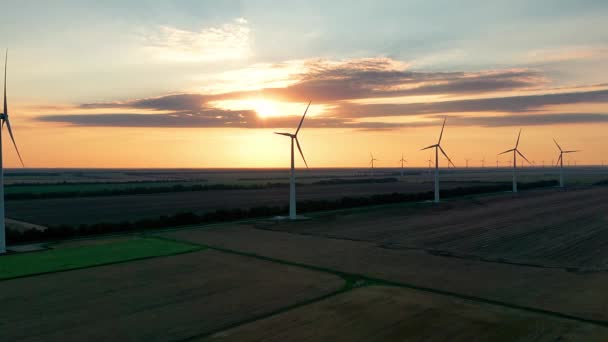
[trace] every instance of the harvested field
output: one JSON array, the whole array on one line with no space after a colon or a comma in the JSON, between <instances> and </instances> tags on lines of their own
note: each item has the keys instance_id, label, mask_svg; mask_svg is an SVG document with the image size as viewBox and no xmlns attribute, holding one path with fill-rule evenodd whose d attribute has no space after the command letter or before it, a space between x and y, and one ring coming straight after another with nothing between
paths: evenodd
<instances>
[{"instance_id":1,"label":"harvested field","mask_svg":"<svg viewBox=\"0 0 608 342\"><path fill-rule=\"evenodd\" d=\"M161 235L181 240L198 243L340 271L394 282L428 290L449 293L455 296L473 297L483 301L499 302L503 305L542 310L608 323L608 299L605 295L605 289L608 285L608 272L585 273L569 272L563 269L532 267L434 255L422 250L384 248L374 243L327 238L313 235L298 235L290 233L256 229L245 224L218 226L212 229L192 229L167 232ZM296 224L311 224L303 221Z\"/></svg>"},{"instance_id":2,"label":"harvested field","mask_svg":"<svg viewBox=\"0 0 608 342\"><path fill-rule=\"evenodd\" d=\"M130 340L155 341L177 340L212 332L242 321L265 315L287 306L316 298L340 289L345 281L333 275L213 251L202 251L180 255L91 268L4 281L0 281L0 306L11 309L0 312L0 341L25 340L81 340L94 341L105 340L121 341Z\"/></svg>"},{"instance_id":3,"label":"harvested field","mask_svg":"<svg viewBox=\"0 0 608 342\"><path fill-rule=\"evenodd\" d=\"M445 255L496 261L591 271L608 269L608 187L599 187L569 191L558 191L554 189L538 190L516 195L482 196L467 200L456 200L437 206L408 206L365 211L349 211L336 216L328 217L319 216L319 219L295 224L286 223L261 226L268 229L371 242L387 248L402 249L421 249Z\"/></svg>"},{"instance_id":4,"label":"harvested field","mask_svg":"<svg viewBox=\"0 0 608 342\"><path fill-rule=\"evenodd\" d=\"M156 218L162 215L170 215L182 212L206 213L220 209L249 208L259 206L280 206L288 204L290 189L286 188L251 190L217 190L208 191L98 197L6 201L6 215L10 218L44 225L77 224L87 224L105 222L120 222L148 218ZM399 182L397 183L353 184L304 186L298 187L298 200L329 200L341 198L345 196L368 196L376 194L397 192L408 193L418 193L432 190L432 184ZM480 183L454 182L445 185L445 189L473 185L480 185Z\"/></svg>"},{"instance_id":5,"label":"harvested field","mask_svg":"<svg viewBox=\"0 0 608 342\"><path fill-rule=\"evenodd\" d=\"M199 341L334 341L376 341L380 342L403 341L605 341L608 337L608 328L535 314L523 313L515 310L394 287L373 286L354 290L322 301L262 320L254 322L201 339Z\"/></svg>"}]
</instances>

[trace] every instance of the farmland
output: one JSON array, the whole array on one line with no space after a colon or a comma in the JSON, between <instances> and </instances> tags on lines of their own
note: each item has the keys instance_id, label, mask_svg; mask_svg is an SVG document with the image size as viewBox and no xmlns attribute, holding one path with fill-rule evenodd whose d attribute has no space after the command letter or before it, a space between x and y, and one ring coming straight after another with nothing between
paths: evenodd
<instances>
[{"instance_id":1,"label":"farmland","mask_svg":"<svg viewBox=\"0 0 608 342\"><path fill-rule=\"evenodd\" d=\"M139 233L52 242L52 249L0 257L0 262L10 261L12 271L23 269L22 265L45 264L31 260L47 260L51 268L0 279L0 305L12 308L0 316L0 340L64 340L76 336L97 340L292 341L330 340L343 341L511 340L532 341L602 341L608 339L608 299L604 294L608 281L608 187L585 185L604 176L583 174L570 180L583 185L562 190L554 187L521 191L517 194L498 192L451 198L438 205L425 202L412 202L311 213L308 220L289 222L264 218L210 225L176 227ZM185 208L205 211L225 205L236 207L264 203L284 204L288 189L273 189L213 191L9 201L7 208L20 204L24 218L57 222L75 215L78 220L124 220L131 216L168 213ZM388 191L417 192L431 190L430 184L406 176L393 183L303 184L297 188L301 197L310 198L356 194L371 195ZM454 172L444 188L494 183L488 176L466 182L462 173ZM528 179L544 179L545 175L532 173Z\"/></svg>"},{"instance_id":2,"label":"farmland","mask_svg":"<svg viewBox=\"0 0 608 342\"><path fill-rule=\"evenodd\" d=\"M584 339L588 341L601 341L608 338L608 328L582 324L576 324L567 320L552 318L531 314L521 314L515 310L502 308L441 296L436 296L401 288L380 286L363 288L277 316L272 317L213 335L200 341L379 341L469 341L473 340L488 341L547 341Z\"/></svg>"},{"instance_id":3,"label":"farmland","mask_svg":"<svg viewBox=\"0 0 608 342\"><path fill-rule=\"evenodd\" d=\"M184 212L201 214L223 209L244 209L262 206L283 206L287 204L289 190L287 186L258 188L269 182L286 182L286 172L279 170L230 172L223 174L219 171L122 171L90 171L79 173L58 173L57 178L66 183L39 184L25 183L27 176L14 176L13 182L20 183L7 188L7 194L20 195L54 193L67 194L67 198L50 198L11 200L7 201L7 216L13 219L45 226L67 224L72 225L132 221L140 219L147 219ZM328 170L302 171L298 176L298 200L333 200L345 197L361 197L398 192L406 194L420 193L432 191L431 176L423 169L410 169L403 178L395 170L377 170L376 177L395 177L397 181L368 183L369 175L355 170L338 169ZM506 169L456 169L443 171L442 189L452 189L462 187L508 184L512 173ZM571 183L588 185L606 178L604 170L600 168L581 168L572 171ZM142 187L152 189L157 188L167 192L129 195L127 191L119 195L107 196L83 196L69 192L127 190ZM522 169L520 177L522 182L556 179L555 171L538 169ZM223 185L236 187L232 189L210 189L203 191L183 191L183 186L215 186ZM94 179L96 182L80 183L84 179ZM171 189L176 186L182 186L176 192Z\"/></svg>"},{"instance_id":4,"label":"farmland","mask_svg":"<svg viewBox=\"0 0 608 342\"><path fill-rule=\"evenodd\" d=\"M201 251L191 253L71 271L10 280L0 281L0 305L10 309L0 313L0 336L2 340L62 340L74 338L92 340L134 340L161 341L184 338L217 330L235 323L269 313L286 306L313 299L340 289L344 282L339 277L212 251Z\"/></svg>"}]
</instances>

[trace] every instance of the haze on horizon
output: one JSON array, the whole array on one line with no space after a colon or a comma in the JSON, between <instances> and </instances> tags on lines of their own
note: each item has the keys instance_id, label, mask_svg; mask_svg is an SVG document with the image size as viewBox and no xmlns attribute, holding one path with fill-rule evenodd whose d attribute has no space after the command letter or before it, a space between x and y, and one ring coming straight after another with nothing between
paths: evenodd
<instances>
[{"instance_id":1,"label":"haze on horizon","mask_svg":"<svg viewBox=\"0 0 608 342\"><path fill-rule=\"evenodd\" d=\"M484 156L488 166L495 165L498 153L512 147L519 128L523 128L521 148L529 159L550 164L559 154L551 139L555 137L565 148L584 150L575 157L579 164L598 164L607 159L608 97L608 4L604 1L429 1L331 1L170 1L3 1L0 27L1 47L9 49L8 91L12 126L27 167L165 167L170 168L287 167L289 148L282 137L271 134L274 130L294 128L309 99L313 102L299 139L311 167L366 167L370 151L378 158L378 167L398 167L402 151L412 166L426 166L430 153L419 149L435 142L443 116L448 116L443 144L457 166L480 164ZM5 143L7 166L18 167L18 158ZM498 157L504 165L510 156Z\"/></svg>"}]
</instances>

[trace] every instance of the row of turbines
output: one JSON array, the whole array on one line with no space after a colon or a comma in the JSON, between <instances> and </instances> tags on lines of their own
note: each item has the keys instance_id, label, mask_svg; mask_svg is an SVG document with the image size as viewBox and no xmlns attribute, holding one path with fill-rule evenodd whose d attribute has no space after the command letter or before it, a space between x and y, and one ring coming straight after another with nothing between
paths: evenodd
<instances>
[{"instance_id":1,"label":"row of turbines","mask_svg":"<svg viewBox=\"0 0 608 342\"><path fill-rule=\"evenodd\" d=\"M275 132L275 134L286 136L291 138L291 155L290 186L289 219L294 220L298 219L296 209L295 165L294 148L294 141L307 168L308 166L298 140L297 135L301 128L311 103L309 102L294 133ZM434 203L440 203L439 152L445 157L448 162L448 166L456 167L441 145L443 135L447 118L444 118L439 137L437 143L423 148L420 150L434 149L435 155L434 190ZM512 178L512 190L514 193L518 192L517 185L517 161L519 156L531 165L532 164L519 149L519 144L522 130L520 128L515 145L513 148L497 154L502 155L509 153L513 153L512 165L513 169ZM553 140L559 151L558 164L560 168L560 187L564 187L564 155L581 151L578 150L563 150L554 138ZM373 176L374 164L377 160L371 152L369 165ZM403 153L399 161L401 164L401 175L403 175L404 164L407 162ZM431 166L431 159L429 159L429 169ZM485 157L482 161L485 165Z\"/></svg>"},{"instance_id":2,"label":"row of turbines","mask_svg":"<svg viewBox=\"0 0 608 342\"><path fill-rule=\"evenodd\" d=\"M6 253L6 248L4 192L3 167L2 160L2 129L6 126L14 147L21 163L24 166L22 159L16 144L10 124L8 112L7 97L7 71L8 49L5 56L4 85L4 91L3 112L0 116L1 125L0 134L0 254ZM309 102L304 112L294 133L278 132L274 134L290 137L291 143L290 192L289 209L289 219L293 220L297 219L296 205L295 168L295 148L296 146L307 168L308 166L298 139L298 133L299 133L311 103ZM446 119L444 119L439 138L437 143L424 148L421 150L434 149L435 151L434 201L439 203L440 197L439 168L439 151L448 161L448 165L454 166L452 161L442 147L441 142L445 126ZM520 156L529 162L527 159L518 149L521 133L521 129L514 148L501 153L502 154L513 152L513 191L517 193L517 156ZM563 154L578 152L575 151L564 150L555 142L560 151L559 162L561 168L560 179L560 186L564 187L563 166ZM400 160L402 168L407 161L403 154ZM373 171L375 159L370 153L371 159L371 166ZM429 159L429 169L430 167L431 159Z\"/></svg>"},{"instance_id":3,"label":"row of turbines","mask_svg":"<svg viewBox=\"0 0 608 342\"><path fill-rule=\"evenodd\" d=\"M408 161L403 153L400 160L396 161L400 164L400 171L401 176L404 176L406 165ZM370 173L373 174L375 165L372 161L376 161L380 160L374 157L373 153L370 153L370 162L368 166L370 169ZM544 168L546 165L546 161L542 160L541 164L537 164L533 159L530 163L529 167L540 167ZM486 168L486 162L485 157L479 161L482 169ZM432 167L432 160L430 157L427 161L429 171ZM465 168L469 169L469 162L472 159L465 159ZM496 162L496 168L500 168L500 164L504 162L497 159ZM505 162L509 167L512 167L513 163L512 159ZM550 165L560 166L560 161L556 164L554 158ZM574 159L573 163L576 167L578 162ZM567 165L570 166L570 161L567 161ZM601 166L605 166L603 161ZM448 168L452 165L449 163ZM520 164L522 168L525 166Z\"/></svg>"}]
</instances>

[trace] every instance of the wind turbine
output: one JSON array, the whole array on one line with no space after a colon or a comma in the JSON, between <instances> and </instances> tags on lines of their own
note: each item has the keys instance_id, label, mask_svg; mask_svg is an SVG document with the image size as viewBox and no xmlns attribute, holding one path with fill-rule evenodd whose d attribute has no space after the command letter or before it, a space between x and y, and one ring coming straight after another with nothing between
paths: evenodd
<instances>
[{"instance_id":1,"label":"wind turbine","mask_svg":"<svg viewBox=\"0 0 608 342\"><path fill-rule=\"evenodd\" d=\"M402 154L402 158L398 161L401 162L401 175L403 178L404 174L404 163L407 163L407 161L404 157L403 152Z\"/></svg>"},{"instance_id":2,"label":"wind turbine","mask_svg":"<svg viewBox=\"0 0 608 342\"><path fill-rule=\"evenodd\" d=\"M294 220L296 219L296 200L295 177L295 170L294 147L294 140L307 169L308 166L302 151L301 147L297 138L297 135L300 130L305 117L311 103L309 102L297 128L294 134L289 133L275 132L275 134L286 136L291 138L291 160L290 183L290 191L289 214L289 219Z\"/></svg>"},{"instance_id":3,"label":"wind turbine","mask_svg":"<svg viewBox=\"0 0 608 342\"><path fill-rule=\"evenodd\" d=\"M370 155L371 161L370 159L371 171L371 175L373 178L374 174L374 161L376 161L379 159L374 158L373 154L370 151Z\"/></svg>"},{"instance_id":4,"label":"wind turbine","mask_svg":"<svg viewBox=\"0 0 608 342\"><path fill-rule=\"evenodd\" d=\"M503 152L499 154L499 155L511 152L513 152L513 163L512 161L513 169L513 192L516 193L517 191L517 155L519 154L525 160L530 164L532 164L530 162L518 149L521 133L521 129L520 129L515 147L512 149Z\"/></svg>"},{"instance_id":5,"label":"wind turbine","mask_svg":"<svg viewBox=\"0 0 608 342\"><path fill-rule=\"evenodd\" d=\"M465 159L466 163L466 167L468 170L469 163L469 159Z\"/></svg>"},{"instance_id":6,"label":"wind turbine","mask_svg":"<svg viewBox=\"0 0 608 342\"><path fill-rule=\"evenodd\" d=\"M8 49L5 56L4 85L4 91L3 112L0 116L0 120L2 124L0 128L0 254L6 253L6 245L5 222L4 192L3 166L2 147L2 130L5 124L6 124L9 135L12 141L22 166L24 165L15 141L10 124L8 112L6 83L7 77L7 67Z\"/></svg>"},{"instance_id":7,"label":"wind turbine","mask_svg":"<svg viewBox=\"0 0 608 342\"><path fill-rule=\"evenodd\" d=\"M435 148L435 166L434 189L434 203L438 203L440 199L439 186L439 150L445 156L448 161L448 168L450 164L455 167L451 160L446 153L442 148L440 144L441 142L444 129L447 118L444 118L444 120L441 131L439 139L437 144L426 147L421 150Z\"/></svg>"},{"instance_id":8,"label":"wind turbine","mask_svg":"<svg viewBox=\"0 0 608 342\"><path fill-rule=\"evenodd\" d=\"M564 151L554 138L553 140L554 142L558 148L560 152L559 157L557 162L560 166L560 187L563 188L564 186L564 179L563 158L563 154L566 154L580 152L579 150L570 150Z\"/></svg>"},{"instance_id":9,"label":"wind turbine","mask_svg":"<svg viewBox=\"0 0 608 342\"><path fill-rule=\"evenodd\" d=\"M485 168L485 157L483 157L481 161L482 168Z\"/></svg>"}]
</instances>

